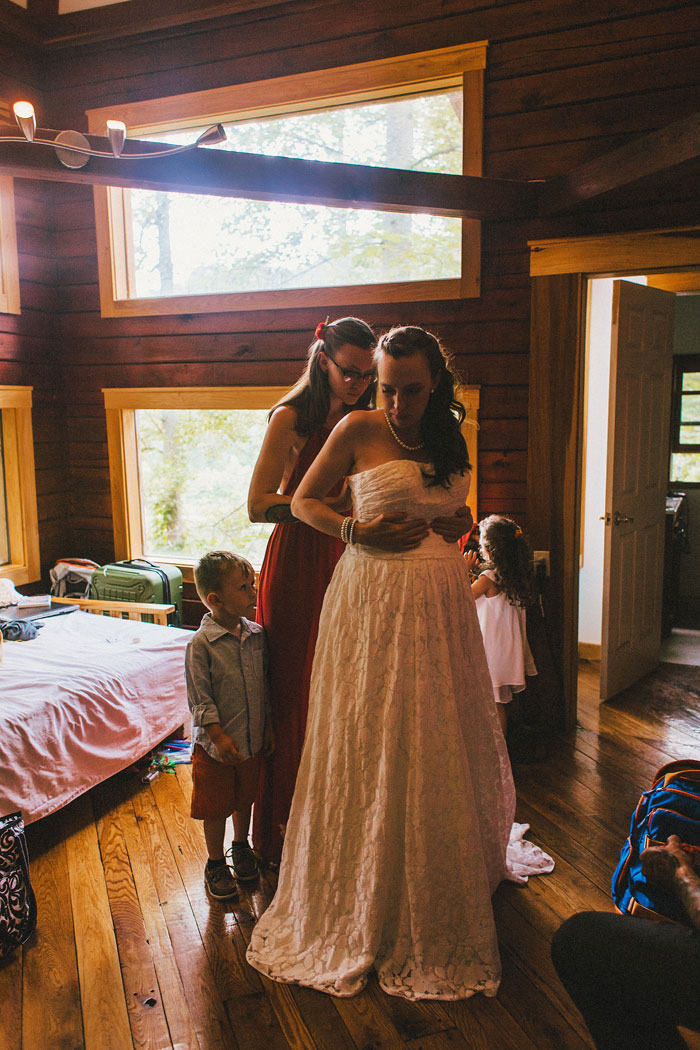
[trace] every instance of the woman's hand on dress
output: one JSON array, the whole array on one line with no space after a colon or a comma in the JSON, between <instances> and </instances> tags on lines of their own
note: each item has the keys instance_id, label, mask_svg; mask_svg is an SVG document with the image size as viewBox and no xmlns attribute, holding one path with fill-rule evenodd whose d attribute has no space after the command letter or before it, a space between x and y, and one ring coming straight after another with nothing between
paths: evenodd
<instances>
[{"instance_id":1,"label":"woman's hand on dress","mask_svg":"<svg viewBox=\"0 0 700 1050\"><path fill-rule=\"evenodd\" d=\"M430 527L432 531L441 536L446 543L455 543L464 535L470 532L473 527L473 520L470 509L466 505L459 508L454 515L437 517L430 522Z\"/></svg>"},{"instance_id":2,"label":"woman's hand on dress","mask_svg":"<svg viewBox=\"0 0 700 1050\"><path fill-rule=\"evenodd\" d=\"M389 551L404 551L414 549L429 535L429 526L425 520L416 518L409 519L404 511L391 514L382 514L368 522L356 524L353 534L353 542L358 544Z\"/></svg>"}]
</instances>

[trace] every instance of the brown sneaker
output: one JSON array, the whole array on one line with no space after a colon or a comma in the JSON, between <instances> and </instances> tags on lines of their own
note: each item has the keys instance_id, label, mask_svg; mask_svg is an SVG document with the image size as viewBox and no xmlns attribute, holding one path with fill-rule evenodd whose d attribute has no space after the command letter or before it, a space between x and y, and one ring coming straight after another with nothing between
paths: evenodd
<instances>
[{"instance_id":1,"label":"brown sneaker","mask_svg":"<svg viewBox=\"0 0 700 1050\"><path fill-rule=\"evenodd\" d=\"M259 875L258 865L254 853L247 843L241 843L233 842L230 850L233 873L238 881L244 882L256 880Z\"/></svg>"},{"instance_id":2,"label":"brown sneaker","mask_svg":"<svg viewBox=\"0 0 700 1050\"><path fill-rule=\"evenodd\" d=\"M210 896L218 900L225 900L237 897L238 893L237 885L226 864L221 864L211 868L205 867L204 877L205 885Z\"/></svg>"}]
</instances>

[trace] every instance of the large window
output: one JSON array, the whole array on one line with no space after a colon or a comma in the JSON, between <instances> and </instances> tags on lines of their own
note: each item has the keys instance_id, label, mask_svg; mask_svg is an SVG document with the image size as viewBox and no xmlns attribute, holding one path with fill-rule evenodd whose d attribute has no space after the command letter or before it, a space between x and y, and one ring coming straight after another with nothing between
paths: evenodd
<instances>
[{"instance_id":1,"label":"large window","mask_svg":"<svg viewBox=\"0 0 700 1050\"><path fill-rule=\"evenodd\" d=\"M0 386L0 423L2 434L0 447L0 577L8 577L16 586L36 581L40 575L38 530L31 413L31 387Z\"/></svg>"},{"instance_id":2,"label":"large window","mask_svg":"<svg viewBox=\"0 0 700 1050\"><path fill-rule=\"evenodd\" d=\"M674 483L691 484L700 484L700 355L683 355L674 357L673 398L672 409L670 482Z\"/></svg>"},{"instance_id":3,"label":"large window","mask_svg":"<svg viewBox=\"0 0 700 1050\"><path fill-rule=\"evenodd\" d=\"M121 559L143 557L179 564L186 579L192 579L192 568L201 555L210 549L230 549L245 556L259 569L272 525L249 522L247 511L248 488L266 428L269 409L288 391L288 387L220 387L212 388L128 388L104 390L107 425L116 558ZM473 470L469 504L476 521L477 513L477 431L479 387L462 387L458 393L467 410L464 433Z\"/></svg>"},{"instance_id":4,"label":"large window","mask_svg":"<svg viewBox=\"0 0 700 1050\"><path fill-rule=\"evenodd\" d=\"M269 410L289 388L285 387L246 387L234 388L105 389L116 557L120 558L147 557L181 565L187 577L201 555L211 549L232 549L260 567L272 525L249 522L247 510L248 487L266 428Z\"/></svg>"},{"instance_id":5,"label":"large window","mask_svg":"<svg viewBox=\"0 0 700 1050\"><path fill-rule=\"evenodd\" d=\"M20 313L17 242L16 235L13 181L10 177L0 176L0 313Z\"/></svg>"},{"instance_id":6,"label":"large window","mask_svg":"<svg viewBox=\"0 0 700 1050\"><path fill-rule=\"evenodd\" d=\"M372 210L145 190L95 188L102 310L107 315L217 310L444 298L478 294L480 243L478 222L422 213ZM475 44L269 81L89 112L90 131L102 134L107 116L123 118L132 137L188 143L216 119L226 126L227 140L220 148L239 152L453 174L481 175L482 98L485 44Z\"/></svg>"}]
</instances>

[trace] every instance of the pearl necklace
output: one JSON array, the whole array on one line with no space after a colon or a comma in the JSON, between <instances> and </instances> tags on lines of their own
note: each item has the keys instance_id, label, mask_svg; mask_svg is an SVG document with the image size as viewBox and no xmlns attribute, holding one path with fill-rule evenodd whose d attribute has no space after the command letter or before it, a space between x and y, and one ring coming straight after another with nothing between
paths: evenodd
<instances>
[{"instance_id":1,"label":"pearl necklace","mask_svg":"<svg viewBox=\"0 0 700 1050\"><path fill-rule=\"evenodd\" d=\"M418 451L424 447L424 441L414 445L410 445L402 441L398 436L393 427L386 411L384 411L385 420L392 435L396 442L403 448L408 451Z\"/></svg>"}]
</instances>

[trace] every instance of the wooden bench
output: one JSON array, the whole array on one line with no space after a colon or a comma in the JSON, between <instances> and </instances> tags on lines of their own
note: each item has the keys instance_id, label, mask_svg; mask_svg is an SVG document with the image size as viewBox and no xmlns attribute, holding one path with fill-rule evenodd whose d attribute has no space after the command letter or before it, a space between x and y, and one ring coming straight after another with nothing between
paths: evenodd
<instances>
[{"instance_id":1,"label":"wooden bench","mask_svg":"<svg viewBox=\"0 0 700 1050\"><path fill-rule=\"evenodd\" d=\"M154 623L167 626L167 616L175 610L174 604L141 603L83 598L52 597L52 602L78 606L81 610L95 614L140 621L150 617Z\"/></svg>"}]
</instances>

